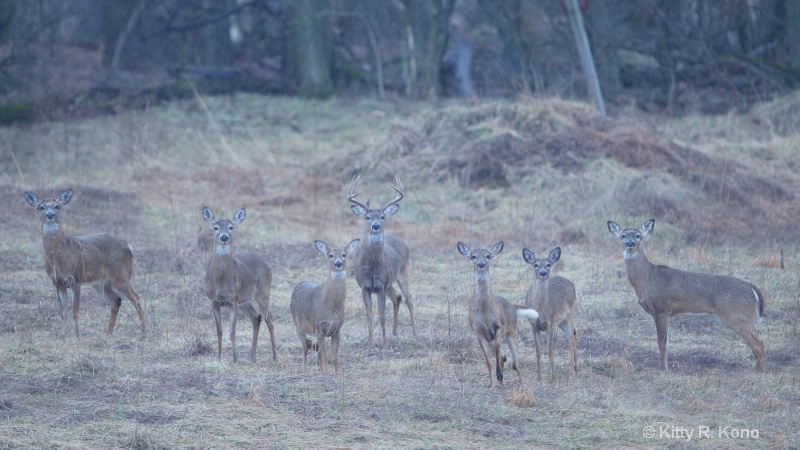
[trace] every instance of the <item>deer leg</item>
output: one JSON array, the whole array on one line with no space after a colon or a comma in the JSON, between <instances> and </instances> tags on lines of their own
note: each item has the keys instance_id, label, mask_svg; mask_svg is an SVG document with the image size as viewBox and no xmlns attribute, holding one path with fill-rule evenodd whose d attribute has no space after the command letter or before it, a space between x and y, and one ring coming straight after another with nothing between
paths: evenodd
<instances>
[{"instance_id":1,"label":"deer leg","mask_svg":"<svg viewBox=\"0 0 800 450\"><path fill-rule=\"evenodd\" d=\"M504 356L500 347L500 339L495 339L492 343L492 347L495 355L496 363L495 372L496 370L496 377L500 384L503 384L503 376Z\"/></svg>"},{"instance_id":2,"label":"deer leg","mask_svg":"<svg viewBox=\"0 0 800 450\"><path fill-rule=\"evenodd\" d=\"M756 370L760 372L766 370L766 361L765 348L763 343L754 332L752 324L744 323L744 322L737 326L733 326L730 324L726 324L745 341L752 351L756 359Z\"/></svg>"},{"instance_id":3,"label":"deer leg","mask_svg":"<svg viewBox=\"0 0 800 450\"><path fill-rule=\"evenodd\" d=\"M120 287L119 284L117 287L120 292L133 304L139 317L140 321L140 328L141 332L140 339L144 339L146 336L146 324L145 320L143 307L140 296L135 292L130 284L125 285Z\"/></svg>"},{"instance_id":4,"label":"deer leg","mask_svg":"<svg viewBox=\"0 0 800 450\"><path fill-rule=\"evenodd\" d=\"M341 332L337 331L331 335L331 355L335 373L337 375L341 375L339 364L339 353L340 333Z\"/></svg>"},{"instance_id":5,"label":"deer leg","mask_svg":"<svg viewBox=\"0 0 800 450\"><path fill-rule=\"evenodd\" d=\"M267 326L270 337L271 344L273 357L273 360L277 360L276 346L274 332L274 326L272 317L271 312L267 311L268 312L264 312L265 316L264 319Z\"/></svg>"},{"instance_id":6,"label":"deer leg","mask_svg":"<svg viewBox=\"0 0 800 450\"><path fill-rule=\"evenodd\" d=\"M215 322L218 341L218 360L222 359L221 358L222 350L222 324L221 309L219 305L215 303L212 303L212 314L214 318Z\"/></svg>"},{"instance_id":7,"label":"deer leg","mask_svg":"<svg viewBox=\"0 0 800 450\"><path fill-rule=\"evenodd\" d=\"M390 285L387 289L387 296L389 296L389 299L393 306L393 310L394 314L393 319L393 337L398 335L398 331L399 310L401 299Z\"/></svg>"},{"instance_id":8,"label":"deer leg","mask_svg":"<svg viewBox=\"0 0 800 450\"><path fill-rule=\"evenodd\" d=\"M371 346L372 342L373 325L372 306L372 296L370 292L366 289L362 289L362 295L363 301L365 305L367 322L368 334L368 338L367 342L368 346Z\"/></svg>"},{"instance_id":9,"label":"deer leg","mask_svg":"<svg viewBox=\"0 0 800 450\"><path fill-rule=\"evenodd\" d=\"M573 363L574 373L577 375L579 371L579 367L577 351L577 333L574 325L570 323L571 333L569 333L572 343L572 347Z\"/></svg>"},{"instance_id":10,"label":"deer leg","mask_svg":"<svg viewBox=\"0 0 800 450\"><path fill-rule=\"evenodd\" d=\"M556 341L556 333L557 329L551 326L547 333L548 337L548 357L550 368L551 375L550 379L551 383L556 381L555 369L554 360L554 348Z\"/></svg>"},{"instance_id":11,"label":"deer leg","mask_svg":"<svg viewBox=\"0 0 800 450\"><path fill-rule=\"evenodd\" d=\"M112 336L115 325L121 304L121 300L113 289L110 282L106 281L100 286L97 284L92 285L95 290L101 298L108 302L111 308L109 323L107 334Z\"/></svg>"},{"instance_id":12,"label":"deer leg","mask_svg":"<svg viewBox=\"0 0 800 450\"><path fill-rule=\"evenodd\" d=\"M233 362L236 363L238 359L236 340L236 327L238 320L238 309L239 311L238 298L233 303L231 308L230 317L230 332L229 337L231 342L233 353Z\"/></svg>"},{"instance_id":13,"label":"deer leg","mask_svg":"<svg viewBox=\"0 0 800 450\"><path fill-rule=\"evenodd\" d=\"M251 346L250 357L251 361L255 362L257 350L258 335L259 335L261 319L261 314L258 313L252 305L248 303L244 305L240 305L241 310L250 318L252 325L253 333Z\"/></svg>"},{"instance_id":14,"label":"deer leg","mask_svg":"<svg viewBox=\"0 0 800 450\"><path fill-rule=\"evenodd\" d=\"M327 375L327 350L325 346L325 332L321 330L317 330L317 339L318 349L317 354L321 372L323 375Z\"/></svg>"},{"instance_id":15,"label":"deer leg","mask_svg":"<svg viewBox=\"0 0 800 450\"><path fill-rule=\"evenodd\" d=\"M60 316L62 320L64 335L66 338L68 327L66 319L67 301L67 296L66 287L57 287L57 296L59 303Z\"/></svg>"},{"instance_id":16,"label":"deer leg","mask_svg":"<svg viewBox=\"0 0 800 450\"><path fill-rule=\"evenodd\" d=\"M490 382L488 388L493 388L495 383L493 373L493 369L492 364L490 360L490 355L491 350L488 342L478 337L479 345L483 353L485 360L486 365L488 370Z\"/></svg>"},{"instance_id":17,"label":"deer leg","mask_svg":"<svg viewBox=\"0 0 800 450\"><path fill-rule=\"evenodd\" d=\"M382 333L382 335L384 346L386 342L385 319L385 308L386 292L382 287L378 293L378 307L379 317Z\"/></svg>"},{"instance_id":18,"label":"deer leg","mask_svg":"<svg viewBox=\"0 0 800 450\"><path fill-rule=\"evenodd\" d=\"M72 304L73 308L73 318L75 323L75 327L76 337L80 338L79 325L79 315L80 293L80 284L76 283L72 287L73 300Z\"/></svg>"},{"instance_id":19,"label":"deer leg","mask_svg":"<svg viewBox=\"0 0 800 450\"><path fill-rule=\"evenodd\" d=\"M306 365L308 349L313 345L311 341L307 338L305 333L301 330L297 330L297 335L300 340L301 344L301 349L303 360L302 371L305 372L306 370Z\"/></svg>"},{"instance_id":20,"label":"deer leg","mask_svg":"<svg viewBox=\"0 0 800 450\"><path fill-rule=\"evenodd\" d=\"M537 381L542 382L541 367L541 349L540 345L541 335L538 329L534 326L533 336L534 338L536 352L537 366Z\"/></svg>"},{"instance_id":21,"label":"deer leg","mask_svg":"<svg viewBox=\"0 0 800 450\"><path fill-rule=\"evenodd\" d=\"M522 376L521 369L518 357L518 336L506 336L506 342L512 355L512 367L517 373L519 377L521 386L523 384L523 380Z\"/></svg>"},{"instance_id":22,"label":"deer leg","mask_svg":"<svg viewBox=\"0 0 800 450\"><path fill-rule=\"evenodd\" d=\"M657 313L653 316L656 325L657 337L660 355L660 369L667 370L667 361L668 339L668 330L669 314L665 313Z\"/></svg>"},{"instance_id":23,"label":"deer leg","mask_svg":"<svg viewBox=\"0 0 800 450\"><path fill-rule=\"evenodd\" d=\"M414 307L407 284L404 277L398 276L397 281L409 312L411 321L413 334L416 339L417 336L417 330L415 318Z\"/></svg>"}]
</instances>

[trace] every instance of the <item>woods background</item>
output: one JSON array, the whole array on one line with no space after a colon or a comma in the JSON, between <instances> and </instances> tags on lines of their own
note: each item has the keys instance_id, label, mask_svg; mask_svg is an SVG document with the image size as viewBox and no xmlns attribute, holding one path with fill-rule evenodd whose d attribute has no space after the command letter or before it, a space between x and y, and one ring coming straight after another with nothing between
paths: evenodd
<instances>
[{"instance_id":1,"label":"woods background","mask_svg":"<svg viewBox=\"0 0 800 450\"><path fill-rule=\"evenodd\" d=\"M110 112L190 95L193 89L208 93L243 91L316 97L367 95L428 100L449 96L474 98L511 96L523 92L585 99L586 91L564 0L74 0L52 1L0 0L0 120L6 122L39 117L53 118ZM632 106L650 111L722 113L774 98L796 87L800 65L800 2L785 0L584 0L580 3L606 103L613 115L614 108Z\"/></svg>"}]
</instances>

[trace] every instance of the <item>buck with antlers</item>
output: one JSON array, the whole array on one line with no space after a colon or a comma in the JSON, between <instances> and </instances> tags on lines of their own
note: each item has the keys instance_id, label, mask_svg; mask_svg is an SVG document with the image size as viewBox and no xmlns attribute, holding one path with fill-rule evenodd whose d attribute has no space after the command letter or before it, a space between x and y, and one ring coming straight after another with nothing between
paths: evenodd
<instances>
[{"instance_id":1,"label":"buck with antlers","mask_svg":"<svg viewBox=\"0 0 800 450\"><path fill-rule=\"evenodd\" d=\"M315 349L318 353L320 369L323 374L327 374L327 357L325 345L325 338L330 336L332 357L335 373L340 374L338 353L341 329L344 323L346 292L346 264L348 255L353 253L360 244L360 239L355 239L344 248L329 249L323 241L315 241L315 246L319 252L326 256L329 262L329 278L322 284L311 281L304 281L296 285L291 295L290 308L297 334L301 342L303 357L303 372L306 368L308 349ZM318 339L314 344L306 335L314 335Z\"/></svg>"},{"instance_id":2,"label":"buck with antlers","mask_svg":"<svg viewBox=\"0 0 800 450\"><path fill-rule=\"evenodd\" d=\"M533 252L527 248L522 249L523 259L534 268L535 282L528 291L526 297L526 306L534 308L540 315L536 321L530 321L533 331L535 342L537 362L537 380L542 381L541 367L540 330L548 333L548 356L550 364L551 381L555 381L554 357L554 349L557 327L566 332L570 338L574 373L578 373L577 339L574 324L574 313L577 300L576 291L573 283L564 277L558 276L551 277L551 271L556 263L561 259L561 247L555 247L546 258L537 258Z\"/></svg>"},{"instance_id":3,"label":"buck with antlers","mask_svg":"<svg viewBox=\"0 0 800 450\"><path fill-rule=\"evenodd\" d=\"M522 375L518 357L518 346L519 342L517 324L519 318L534 321L539 317L537 311L528 307L512 304L502 297L494 295L490 285L489 270L489 261L503 251L504 241L499 241L489 250L481 248L471 251L469 247L461 242L457 243L458 251L473 263L475 284L474 291L470 301L469 319L471 327L477 338L484 356L490 379L489 389L494 387L495 381L492 373L493 369L491 357L495 358L495 370L497 379L502 385L503 381L503 367L506 359L500 347L502 341L507 344L512 355L512 366L516 371L522 384Z\"/></svg>"},{"instance_id":4,"label":"buck with antlers","mask_svg":"<svg viewBox=\"0 0 800 450\"><path fill-rule=\"evenodd\" d=\"M209 224L214 235L215 249L209 261L205 278L205 293L212 303L212 312L215 320L218 343L218 360L222 357L222 323L221 310L223 306L231 308L230 317L230 336L233 352L233 362L237 362L236 330L238 311L242 311L251 321L253 329L250 359L255 361L260 324L262 316L267 325L272 346L273 359L277 358L273 322L270 310L270 295L272 275L270 266L262 257L250 252L233 253L233 236L236 226L242 223L246 216L245 208L239 209L234 215L233 220L222 218L217 219L209 208L203 207L203 219Z\"/></svg>"},{"instance_id":5,"label":"buck with antlers","mask_svg":"<svg viewBox=\"0 0 800 450\"><path fill-rule=\"evenodd\" d=\"M394 320L393 335L397 336L398 315L401 298L395 294L392 283L397 282L410 315L414 337L416 338L417 331L412 300L407 285L409 257L409 249L402 240L391 234L384 235L384 220L396 213L399 208L398 202L403 198L403 189L400 179L396 177L397 186L391 185L397 194L395 199L377 208L370 208L369 201L365 204L356 200L358 193L354 191L359 178L354 176L348 194L348 199L351 203L352 212L365 220L364 236L360 247L356 252L354 259L354 270L356 281L361 289L367 315L368 327L368 344L372 343L373 320L372 315L372 294L377 295L379 317L384 343L386 338L385 325L385 298L389 295L394 307Z\"/></svg>"},{"instance_id":6,"label":"buck with antlers","mask_svg":"<svg viewBox=\"0 0 800 450\"><path fill-rule=\"evenodd\" d=\"M122 302L118 292L128 298L137 310L141 324L141 338L145 337L145 324L144 313L140 297L132 288L131 281L133 270L133 255L131 247L124 241L107 234L94 234L78 236L67 235L60 229L60 214L64 206L71 200L73 193L72 189L67 189L58 199L46 198L40 201L33 193L25 192L25 198L28 204L39 211L42 224L42 240L44 252L44 262L47 273L56 289L60 305L61 319L65 319L66 311L69 305L67 298L67 288L72 290L72 306L76 337L80 337L79 324L79 310L81 285L91 283L98 294L111 304L111 314L108 329L108 335L113 333L117 317ZM67 323L65 320L65 335Z\"/></svg>"},{"instance_id":7,"label":"buck with antlers","mask_svg":"<svg viewBox=\"0 0 800 450\"><path fill-rule=\"evenodd\" d=\"M762 371L767 367L764 345L754 332L755 325L760 322L764 312L764 298L760 290L752 284L734 277L682 271L665 266L654 266L646 257L641 244L643 238L653 230L655 221L651 219L642 225L641 229L631 228L621 229L619 225L611 220L607 222L609 232L618 238L624 247L624 257L628 279L634 290L642 307L655 320L660 357L660 369L667 370L668 324L670 316L683 314L716 316L743 339L751 349L756 359L756 369Z\"/></svg>"}]
</instances>

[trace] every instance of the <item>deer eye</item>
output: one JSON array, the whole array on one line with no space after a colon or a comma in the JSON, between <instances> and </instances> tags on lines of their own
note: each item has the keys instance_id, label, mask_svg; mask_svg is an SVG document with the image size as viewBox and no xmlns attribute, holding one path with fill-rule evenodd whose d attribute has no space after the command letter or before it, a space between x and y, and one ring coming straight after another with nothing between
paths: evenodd
<instances>
[{"instance_id":1,"label":"deer eye","mask_svg":"<svg viewBox=\"0 0 800 450\"><path fill-rule=\"evenodd\" d=\"M546 268L550 268L551 266L551 264L550 263L546 263L545 266Z\"/></svg>"},{"instance_id":2,"label":"deer eye","mask_svg":"<svg viewBox=\"0 0 800 450\"><path fill-rule=\"evenodd\" d=\"M60 204L59 206L58 204L54 206L54 209L59 210L60 208Z\"/></svg>"},{"instance_id":3,"label":"deer eye","mask_svg":"<svg viewBox=\"0 0 800 450\"><path fill-rule=\"evenodd\" d=\"M385 218L385 215L381 215L380 218L382 220L386 219Z\"/></svg>"},{"instance_id":4,"label":"deer eye","mask_svg":"<svg viewBox=\"0 0 800 450\"><path fill-rule=\"evenodd\" d=\"M471 255L471 259L474 260L477 258L476 255Z\"/></svg>"},{"instance_id":5,"label":"deer eye","mask_svg":"<svg viewBox=\"0 0 800 450\"><path fill-rule=\"evenodd\" d=\"M229 231L233 231L234 230L234 226L233 225L229 225L228 228Z\"/></svg>"},{"instance_id":6,"label":"deer eye","mask_svg":"<svg viewBox=\"0 0 800 450\"><path fill-rule=\"evenodd\" d=\"M333 253L329 253L328 256L329 258L333 258L334 256L334 254Z\"/></svg>"},{"instance_id":7,"label":"deer eye","mask_svg":"<svg viewBox=\"0 0 800 450\"><path fill-rule=\"evenodd\" d=\"M40 205L39 208L39 210L43 211L45 209L44 205Z\"/></svg>"},{"instance_id":8,"label":"deer eye","mask_svg":"<svg viewBox=\"0 0 800 450\"><path fill-rule=\"evenodd\" d=\"M220 227L216 225L214 225L213 228L214 231L219 231Z\"/></svg>"},{"instance_id":9,"label":"deer eye","mask_svg":"<svg viewBox=\"0 0 800 450\"><path fill-rule=\"evenodd\" d=\"M492 257L492 255L487 255L486 258L488 260L490 260Z\"/></svg>"},{"instance_id":10,"label":"deer eye","mask_svg":"<svg viewBox=\"0 0 800 450\"><path fill-rule=\"evenodd\" d=\"M641 238L641 234L639 233L636 234L636 239L640 239Z\"/></svg>"}]
</instances>

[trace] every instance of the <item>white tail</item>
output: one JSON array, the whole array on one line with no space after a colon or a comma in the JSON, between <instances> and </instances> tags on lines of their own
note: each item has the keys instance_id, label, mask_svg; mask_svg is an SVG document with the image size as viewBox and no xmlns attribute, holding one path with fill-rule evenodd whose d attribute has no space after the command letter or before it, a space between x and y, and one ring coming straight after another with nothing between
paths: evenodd
<instances>
[{"instance_id":1,"label":"white tail","mask_svg":"<svg viewBox=\"0 0 800 450\"><path fill-rule=\"evenodd\" d=\"M699 314L716 316L743 339L751 349L756 359L756 369L760 371L766 369L766 357L763 343L754 332L754 328L764 314L764 298L760 290L752 284L734 277L682 271L665 266L654 266L646 257L641 244L642 238L653 230L655 221L651 219L642 225L641 229L633 228L621 229L619 225L611 221L607 223L610 233L619 238L624 248L624 256L628 280L633 287L642 307L655 320L660 357L660 369L667 369L668 323L670 316L682 314Z\"/></svg>"},{"instance_id":2,"label":"white tail","mask_svg":"<svg viewBox=\"0 0 800 450\"><path fill-rule=\"evenodd\" d=\"M72 292L72 305L76 336L80 337L79 322L80 289L82 284L93 283L93 287L101 297L111 304L111 314L107 333L112 335L121 303L120 293L128 298L137 310L141 324L141 337L145 338L145 319L140 297L132 288L131 283L133 272L133 254L131 248L125 241L106 234L95 234L79 236L66 235L60 228L60 214L63 207L71 200L73 193L72 189L67 189L58 199L46 198L40 201L34 194L25 191L25 198L28 204L39 211L42 224L42 237L45 267L48 275L56 288L59 301L61 318L65 319L66 311L69 305L66 297L68 287ZM65 335L67 325L65 320Z\"/></svg>"},{"instance_id":3,"label":"white tail","mask_svg":"<svg viewBox=\"0 0 800 450\"><path fill-rule=\"evenodd\" d=\"M512 355L512 366L516 371L522 384L522 375L518 357L518 347L519 343L517 325L518 318L523 318L529 320L536 320L539 316L536 310L522 306L514 305L501 296L495 296L491 288L489 274L489 261L503 251L504 243L500 240L489 250L481 248L471 251L469 247L461 242L457 243L458 251L473 263L475 280L474 292L471 298L469 317L471 327L477 338L484 356L490 379L490 389L495 385L491 356L495 359L494 369L497 380L503 384L503 366L506 359L500 347L502 341L507 344Z\"/></svg>"},{"instance_id":4,"label":"white tail","mask_svg":"<svg viewBox=\"0 0 800 450\"><path fill-rule=\"evenodd\" d=\"M574 324L574 313L577 300L576 291L572 282L561 276L550 277L553 266L561 259L561 249L557 247L549 253L548 258L537 258L533 252L525 247L522 251L523 259L533 267L535 280L533 286L528 290L525 305L536 309L539 314L538 320L529 322L533 329L537 358L537 380L542 381L541 367L540 331L546 331L548 335L548 356L550 364L551 381L555 381L554 357L554 346L556 339L556 325L568 334L570 340L574 372L578 374L577 336Z\"/></svg>"},{"instance_id":5,"label":"white tail","mask_svg":"<svg viewBox=\"0 0 800 450\"><path fill-rule=\"evenodd\" d=\"M268 327L272 346L273 359L277 359L273 324L269 302L272 278L271 268L264 258L253 253L245 252L233 254L233 236L236 226L244 221L246 214L245 208L238 209L231 221L224 218L216 219L212 211L204 206L203 218L211 227L214 234L215 249L210 259L205 278L205 293L212 303L212 312L215 320L218 342L218 360L222 357L222 327L221 306L231 307L230 320L230 337L233 353L233 362L237 361L236 331L237 317L239 309L249 317L252 323L253 331L250 359L255 361L260 324L262 316Z\"/></svg>"},{"instance_id":6,"label":"white tail","mask_svg":"<svg viewBox=\"0 0 800 450\"><path fill-rule=\"evenodd\" d=\"M296 330L301 343L303 356L303 371L305 371L308 351L311 347L317 351L321 373L327 374L327 356L325 346L325 338L330 336L332 360L336 374L340 373L338 353L340 338L340 332L344 322L346 291L346 266L347 256L355 251L360 243L360 239L355 239L344 248L329 249L323 241L315 241L316 249L328 258L329 263L328 267L329 275L327 281L321 284L311 281L304 281L296 285L291 295L290 308ZM312 343L306 335L314 335L318 341Z\"/></svg>"},{"instance_id":7,"label":"white tail","mask_svg":"<svg viewBox=\"0 0 800 450\"><path fill-rule=\"evenodd\" d=\"M398 315L401 297L397 296L391 284L397 282L410 315L414 338L417 334L413 303L407 286L409 255L408 247L402 240L392 235L384 235L384 220L396 213L399 208L398 202L403 198L403 188L399 178L396 178L397 186L391 186L398 193L395 199L377 208L370 208L369 203L364 204L357 201L355 189L359 177L353 177L347 199L352 203L351 209L356 215L365 219L365 229L362 244L354 256L354 272L357 283L362 290L362 296L366 308L368 329L368 343L372 343L373 320L372 315L372 294L377 294L378 308L383 339L385 343L385 300L388 295L393 303L394 309L394 320L393 335L397 336Z\"/></svg>"}]
</instances>

